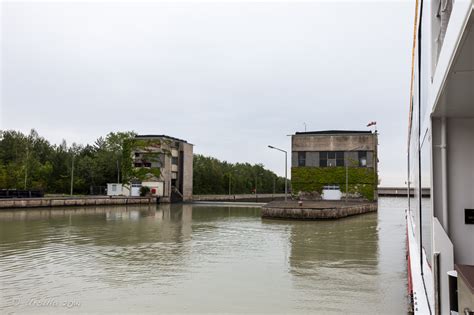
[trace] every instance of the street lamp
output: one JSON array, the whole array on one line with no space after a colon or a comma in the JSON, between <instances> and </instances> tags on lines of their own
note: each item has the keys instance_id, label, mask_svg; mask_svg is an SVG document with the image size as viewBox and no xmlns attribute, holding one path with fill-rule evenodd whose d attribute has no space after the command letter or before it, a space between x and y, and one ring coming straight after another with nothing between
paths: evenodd
<instances>
[{"instance_id":1,"label":"street lamp","mask_svg":"<svg viewBox=\"0 0 474 315\"><path fill-rule=\"evenodd\" d=\"M285 153L285 203L287 200L287 190L288 192L287 185L287 151L284 150L270 145L267 146L271 149L274 149L282 152Z\"/></svg>"},{"instance_id":2,"label":"street lamp","mask_svg":"<svg viewBox=\"0 0 474 315\"><path fill-rule=\"evenodd\" d=\"M230 171L227 173L226 174L228 177L228 194L230 197L231 193L231 178L233 174L233 173L234 172Z\"/></svg>"},{"instance_id":3,"label":"street lamp","mask_svg":"<svg viewBox=\"0 0 474 315\"><path fill-rule=\"evenodd\" d=\"M260 174L255 174L255 194L256 202L258 202L258 194L257 190L258 184L257 177L259 176L263 176L263 173L258 173Z\"/></svg>"},{"instance_id":4,"label":"street lamp","mask_svg":"<svg viewBox=\"0 0 474 315\"><path fill-rule=\"evenodd\" d=\"M72 197L73 193L74 173L74 163L75 155L73 152L72 159L71 175L70 190L70 194Z\"/></svg>"}]
</instances>

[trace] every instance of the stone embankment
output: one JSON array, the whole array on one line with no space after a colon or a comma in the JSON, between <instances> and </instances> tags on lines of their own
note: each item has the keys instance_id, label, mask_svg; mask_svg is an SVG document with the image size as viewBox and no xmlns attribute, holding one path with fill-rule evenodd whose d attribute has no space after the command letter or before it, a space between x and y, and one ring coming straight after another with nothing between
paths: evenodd
<instances>
[{"instance_id":1,"label":"stone embankment","mask_svg":"<svg viewBox=\"0 0 474 315\"><path fill-rule=\"evenodd\" d=\"M231 195L193 195L193 201L221 201L252 202L269 202L275 200L283 200L285 195L286 194L256 194L258 195L252 194L233 194ZM290 195L287 196L290 198Z\"/></svg>"},{"instance_id":2,"label":"stone embankment","mask_svg":"<svg viewBox=\"0 0 474 315\"><path fill-rule=\"evenodd\" d=\"M262 218L288 219L309 220L313 220L336 219L354 215L377 211L377 202L337 201L303 201L302 203L298 203L298 201L290 201L286 202L274 201L263 206L261 213Z\"/></svg>"},{"instance_id":3,"label":"stone embankment","mask_svg":"<svg viewBox=\"0 0 474 315\"><path fill-rule=\"evenodd\" d=\"M111 205L143 204L157 203L156 197L107 197L103 196L89 197L83 197L56 197L34 198L18 198L0 199L0 209L19 208L57 207L82 206Z\"/></svg>"}]
</instances>

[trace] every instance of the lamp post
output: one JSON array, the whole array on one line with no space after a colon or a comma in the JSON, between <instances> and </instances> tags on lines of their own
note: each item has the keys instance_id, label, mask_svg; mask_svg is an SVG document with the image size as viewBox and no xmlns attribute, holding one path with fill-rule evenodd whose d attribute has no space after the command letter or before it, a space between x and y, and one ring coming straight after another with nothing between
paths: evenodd
<instances>
[{"instance_id":1,"label":"lamp post","mask_svg":"<svg viewBox=\"0 0 474 315\"><path fill-rule=\"evenodd\" d=\"M285 203L287 200L287 194L288 190L287 185L287 151L284 150L270 145L267 146L271 149L274 149L279 151L285 153Z\"/></svg>"},{"instance_id":2,"label":"lamp post","mask_svg":"<svg viewBox=\"0 0 474 315\"><path fill-rule=\"evenodd\" d=\"M74 162L75 156L73 153L72 160L71 177L70 190L70 194L72 197L73 193L73 188L74 172Z\"/></svg>"},{"instance_id":3,"label":"lamp post","mask_svg":"<svg viewBox=\"0 0 474 315\"><path fill-rule=\"evenodd\" d=\"M24 190L26 190L27 186L28 169L29 150L28 146L26 149L26 153L25 168L24 166L25 170L24 185Z\"/></svg>"},{"instance_id":4,"label":"lamp post","mask_svg":"<svg viewBox=\"0 0 474 315\"><path fill-rule=\"evenodd\" d=\"M258 179L257 181L258 176L263 176L263 174L261 173L259 174L255 174L255 192L256 202L258 202L258 193L257 193Z\"/></svg>"},{"instance_id":5,"label":"lamp post","mask_svg":"<svg viewBox=\"0 0 474 315\"><path fill-rule=\"evenodd\" d=\"M117 183L120 183L120 166L119 157L118 157L116 162L117 172Z\"/></svg>"},{"instance_id":6,"label":"lamp post","mask_svg":"<svg viewBox=\"0 0 474 315\"><path fill-rule=\"evenodd\" d=\"M272 202L274 199L275 192L276 180L276 176L274 176L273 179L273 187Z\"/></svg>"},{"instance_id":7,"label":"lamp post","mask_svg":"<svg viewBox=\"0 0 474 315\"><path fill-rule=\"evenodd\" d=\"M230 197L231 193L231 186L232 188L231 183L232 175L233 175L232 171L231 171L227 173L228 177L228 194Z\"/></svg>"}]
</instances>

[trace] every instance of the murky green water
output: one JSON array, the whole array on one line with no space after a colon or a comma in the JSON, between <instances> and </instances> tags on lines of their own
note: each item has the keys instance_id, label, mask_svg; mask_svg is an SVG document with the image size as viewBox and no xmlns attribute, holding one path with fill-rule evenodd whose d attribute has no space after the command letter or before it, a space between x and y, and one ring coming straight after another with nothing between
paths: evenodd
<instances>
[{"instance_id":1,"label":"murky green water","mask_svg":"<svg viewBox=\"0 0 474 315\"><path fill-rule=\"evenodd\" d=\"M0 212L0 313L171 313L207 313L211 312L254 313L312 313L323 314L358 313L365 314L374 313L397 314L406 313L406 284L404 199L383 198L379 202L379 212L333 221L316 222L260 220L258 208L193 205L171 205L112 208L108 207Z\"/></svg>"}]
</instances>

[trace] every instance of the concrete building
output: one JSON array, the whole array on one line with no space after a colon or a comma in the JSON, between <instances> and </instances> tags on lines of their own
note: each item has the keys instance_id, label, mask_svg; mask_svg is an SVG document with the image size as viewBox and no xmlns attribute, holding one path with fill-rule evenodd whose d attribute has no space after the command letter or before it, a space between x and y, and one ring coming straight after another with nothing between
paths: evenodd
<instances>
[{"instance_id":1,"label":"concrete building","mask_svg":"<svg viewBox=\"0 0 474 315\"><path fill-rule=\"evenodd\" d=\"M293 193L315 193L324 197L323 191L327 189L326 195L339 195L329 193L332 189L340 190L344 198L347 184L348 197L357 197L372 200L377 199L376 189L378 184L377 167L377 134L369 131L330 130L326 131L296 132L292 137L292 159L291 180Z\"/></svg>"},{"instance_id":2,"label":"concrete building","mask_svg":"<svg viewBox=\"0 0 474 315\"><path fill-rule=\"evenodd\" d=\"M140 174L141 179L135 178L131 185L135 187L139 185L149 187L151 194L160 197L160 201L165 202L188 201L192 200L193 190L193 145L184 140L164 135L139 135L135 137L135 144L131 149L133 167L135 174Z\"/></svg>"}]
</instances>

